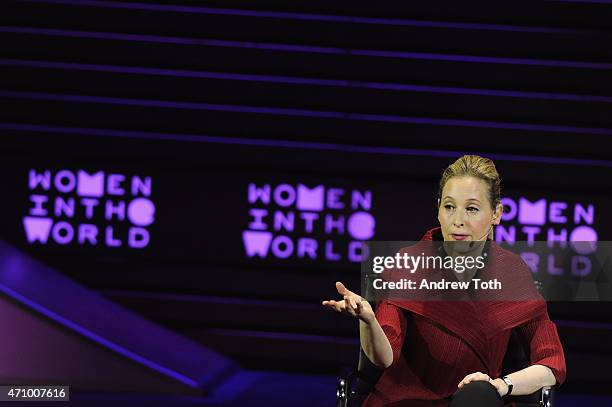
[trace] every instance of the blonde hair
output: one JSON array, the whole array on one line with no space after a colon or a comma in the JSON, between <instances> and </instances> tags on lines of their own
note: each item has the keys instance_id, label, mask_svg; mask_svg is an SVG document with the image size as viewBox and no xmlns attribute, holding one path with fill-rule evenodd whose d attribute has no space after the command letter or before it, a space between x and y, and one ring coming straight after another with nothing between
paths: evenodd
<instances>
[{"instance_id":1,"label":"blonde hair","mask_svg":"<svg viewBox=\"0 0 612 407\"><path fill-rule=\"evenodd\" d=\"M493 161L491 159L475 155L464 155L448 166L444 171L439 185L438 198L440 201L443 189L449 179L456 176L471 176L481 179L486 183L487 187L488 197L492 208L494 211L501 202L501 179Z\"/></svg>"}]
</instances>

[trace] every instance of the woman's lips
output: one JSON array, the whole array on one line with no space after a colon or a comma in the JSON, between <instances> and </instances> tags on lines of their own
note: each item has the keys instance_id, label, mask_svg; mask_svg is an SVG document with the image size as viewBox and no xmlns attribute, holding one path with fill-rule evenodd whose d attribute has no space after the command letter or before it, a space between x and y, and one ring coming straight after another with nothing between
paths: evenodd
<instances>
[{"instance_id":1,"label":"woman's lips","mask_svg":"<svg viewBox=\"0 0 612 407\"><path fill-rule=\"evenodd\" d=\"M468 235L463 235L455 234L451 234L454 240L458 240L460 241L465 240L470 236Z\"/></svg>"}]
</instances>

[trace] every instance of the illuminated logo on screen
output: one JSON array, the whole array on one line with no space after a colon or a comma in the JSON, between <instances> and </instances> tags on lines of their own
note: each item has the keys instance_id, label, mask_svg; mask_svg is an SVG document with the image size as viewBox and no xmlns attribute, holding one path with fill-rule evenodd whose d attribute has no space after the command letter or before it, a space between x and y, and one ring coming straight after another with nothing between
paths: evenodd
<instances>
[{"instance_id":1,"label":"illuminated logo on screen","mask_svg":"<svg viewBox=\"0 0 612 407\"><path fill-rule=\"evenodd\" d=\"M507 197L502 199L504 210L502 221L509 223L515 223L508 226L504 223L500 224L496 230L496 240L509 242L522 241L532 242L537 241L559 242L578 241L597 241L597 233L593 227L595 214L594 208L592 204L585 205L580 203L571 204L560 201L553 201L549 202L544 198L532 202L522 197L517 201Z\"/></svg>"},{"instance_id":2,"label":"illuminated logo on screen","mask_svg":"<svg viewBox=\"0 0 612 407\"><path fill-rule=\"evenodd\" d=\"M347 260L353 262L360 262L364 254L362 241L371 239L375 232L375 219L370 212L372 208L372 193L368 190L362 191L328 187L321 185L312 188L302 184L293 185L287 184L270 185L248 184L247 196L250 207L248 230L243 231L243 240L246 256L251 257L287 259L324 259L330 261Z\"/></svg>"},{"instance_id":3,"label":"illuminated logo on screen","mask_svg":"<svg viewBox=\"0 0 612 407\"><path fill-rule=\"evenodd\" d=\"M54 173L49 170L39 171L31 168L28 177L28 185L30 193L30 207L27 214L23 219L24 230L28 243L46 245L50 243L61 245L73 244L83 246L127 247L138 249L144 248L149 244L150 235L146 227L154 222L155 206L150 199L152 184L151 177L130 176L114 173L61 170Z\"/></svg>"},{"instance_id":4,"label":"illuminated logo on screen","mask_svg":"<svg viewBox=\"0 0 612 407\"><path fill-rule=\"evenodd\" d=\"M590 261L586 256L593 251L594 246L582 243L583 242L597 242L598 234L594 228L595 216L595 209L593 204L573 203L562 201L550 201L544 198L533 201L521 197L517 200L508 197L501 199L505 209L502 218L503 223L496 227L496 241L513 243L520 241L531 243L538 241L548 242L548 247L566 247L568 242L581 242L571 246L576 254L571 260L572 274L582 276L591 272ZM554 254L550 254L544 259L534 253L526 252L521 254L523 258L535 273L543 267L551 275L561 274L561 269L556 264L561 260L555 258Z\"/></svg>"}]
</instances>

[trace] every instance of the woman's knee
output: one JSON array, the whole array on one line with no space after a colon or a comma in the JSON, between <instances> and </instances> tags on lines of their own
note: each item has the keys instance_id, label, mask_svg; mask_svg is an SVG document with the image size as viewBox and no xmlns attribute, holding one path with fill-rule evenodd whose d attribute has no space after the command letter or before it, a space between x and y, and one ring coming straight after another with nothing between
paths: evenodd
<instances>
[{"instance_id":1,"label":"woman's knee","mask_svg":"<svg viewBox=\"0 0 612 407\"><path fill-rule=\"evenodd\" d=\"M466 406L475 407L502 407L504 404L501 397L493 385L485 381L474 381L465 385L454 394L451 402L450 407L462 407Z\"/></svg>"}]
</instances>

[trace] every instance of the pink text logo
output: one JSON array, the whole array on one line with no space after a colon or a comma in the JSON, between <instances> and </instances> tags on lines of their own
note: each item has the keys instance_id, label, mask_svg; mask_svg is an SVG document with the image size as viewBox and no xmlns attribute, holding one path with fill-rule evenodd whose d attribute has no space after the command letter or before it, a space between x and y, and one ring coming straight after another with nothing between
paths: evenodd
<instances>
[{"instance_id":1,"label":"pink text logo","mask_svg":"<svg viewBox=\"0 0 612 407\"><path fill-rule=\"evenodd\" d=\"M27 241L31 244L46 244L53 242L60 245L77 244L83 246L129 247L139 249L146 247L150 241L150 235L146 227L154 222L155 206L150 199L152 184L151 177L130 176L116 173L106 173L102 171L91 173L83 170L73 171L64 169L53 173L49 170L39 171L31 168L28 175L28 185L30 192L30 206L28 215L23 218L24 229Z\"/></svg>"},{"instance_id":2,"label":"pink text logo","mask_svg":"<svg viewBox=\"0 0 612 407\"><path fill-rule=\"evenodd\" d=\"M375 219L370 212L372 208L372 191L349 190L321 185L310 187L303 184L281 184L275 185L250 183L247 192L250 221L247 229L243 233L243 241L247 257L266 258L270 256L281 259L292 258L325 259L329 261L347 260L353 262L360 262L364 254L363 241L371 239L375 232ZM347 242L340 246L340 240Z\"/></svg>"},{"instance_id":3,"label":"pink text logo","mask_svg":"<svg viewBox=\"0 0 612 407\"><path fill-rule=\"evenodd\" d=\"M597 241L597 233L593 227L595 214L594 206L590 204L585 205L580 203L571 204L563 201L547 201L544 197L533 202L523 197L517 201L507 197L502 199L504 210L502 217L503 223L496 228L496 240L509 242L522 241L532 242L537 241L558 242Z\"/></svg>"},{"instance_id":4,"label":"pink text logo","mask_svg":"<svg viewBox=\"0 0 612 407\"><path fill-rule=\"evenodd\" d=\"M557 259L554 254L543 255L535 251L521 253L522 258L530 267L534 273L543 268L549 275L562 275L564 270L558 264L571 263L570 273L575 276L585 276L589 274L592 268L591 260L586 256L594 251L596 246L588 243L598 241L598 234L594 228L595 216L594 204L573 203L557 200L549 200L542 198L532 201L521 196L517 201L507 197L502 199L504 210L502 217L503 223L496 227L496 241L512 243L525 240L532 247L536 241L546 242L549 248L557 247L565 248L569 242L575 254L569 259Z\"/></svg>"}]
</instances>

